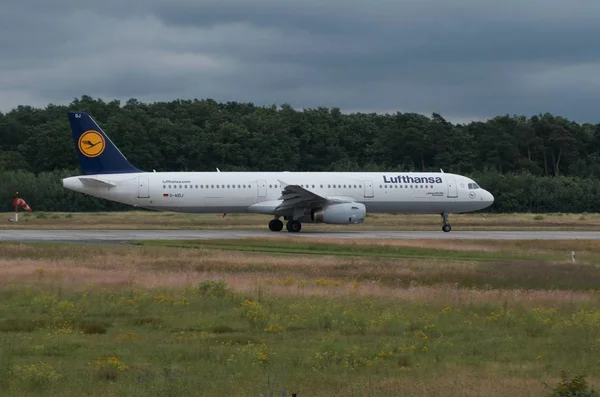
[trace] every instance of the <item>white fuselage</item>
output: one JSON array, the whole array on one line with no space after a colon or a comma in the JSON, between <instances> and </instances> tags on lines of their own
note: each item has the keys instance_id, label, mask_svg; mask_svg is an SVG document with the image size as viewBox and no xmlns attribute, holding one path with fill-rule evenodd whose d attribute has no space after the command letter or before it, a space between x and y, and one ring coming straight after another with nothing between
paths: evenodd
<instances>
[{"instance_id":1,"label":"white fuselage","mask_svg":"<svg viewBox=\"0 0 600 397\"><path fill-rule=\"evenodd\" d=\"M490 193L480 188L469 178L459 175L447 173L344 172L161 172L147 173L89 175L72 177L63 179L64 187L82 193L134 206L156 210L196 213L253 213L274 214L275 209L281 202L282 185L298 185L322 196L350 199L365 205L367 212L376 213L455 213L475 211L489 206L495 200Z\"/></svg>"}]
</instances>

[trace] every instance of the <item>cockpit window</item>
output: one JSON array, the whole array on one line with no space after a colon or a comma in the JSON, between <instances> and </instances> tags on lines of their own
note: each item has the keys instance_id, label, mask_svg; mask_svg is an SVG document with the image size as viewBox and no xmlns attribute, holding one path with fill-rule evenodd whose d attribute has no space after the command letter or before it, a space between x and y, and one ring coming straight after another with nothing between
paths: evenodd
<instances>
[{"instance_id":1,"label":"cockpit window","mask_svg":"<svg viewBox=\"0 0 600 397\"><path fill-rule=\"evenodd\" d=\"M468 186L469 189L472 190L479 189L479 186L475 183L469 183Z\"/></svg>"}]
</instances>

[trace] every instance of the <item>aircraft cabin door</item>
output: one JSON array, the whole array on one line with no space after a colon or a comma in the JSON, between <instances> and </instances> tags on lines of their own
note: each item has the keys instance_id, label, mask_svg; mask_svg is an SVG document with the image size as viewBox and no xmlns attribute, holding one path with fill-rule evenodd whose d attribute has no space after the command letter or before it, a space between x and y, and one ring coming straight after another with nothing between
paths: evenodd
<instances>
[{"instance_id":1,"label":"aircraft cabin door","mask_svg":"<svg viewBox=\"0 0 600 397\"><path fill-rule=\"evenodd\" d=\"M262 180L260 180L257 182L258 192L258 197L261 198L265 197L267 196L266 181Z\"/></svg>"},{"instance_id":2,"label":"aircraft cabin door","mask_svg":"<svg viewBox=\"0 0 600 397\"><path fill-rule=\"evenodd\" d=\"M149 180L148 176L139 176L138 179L138 198L149 198Z\"/></svg>"},{"instance_id":3,"label":"aircraft cabin door","mask_svg":"<svg viewBox=\"0 0 600 397\"><path fill-rule=\"evenodd\" d=\"M370 198L374 197L373 185L372 181L363 181L364 185L364 197L366 198Z\"/></svg>"},{"instance_id":4,"label":"aircraft cabin door","mask_svg":"<svg viewBox=\"0 0 600 397\"><path fill-rule=\"evenodd\" d=\"M448 191L448 198L457 198L458 196L457 188L455 178L453 177L447 177Z\"/></svg>"}]
</instances>

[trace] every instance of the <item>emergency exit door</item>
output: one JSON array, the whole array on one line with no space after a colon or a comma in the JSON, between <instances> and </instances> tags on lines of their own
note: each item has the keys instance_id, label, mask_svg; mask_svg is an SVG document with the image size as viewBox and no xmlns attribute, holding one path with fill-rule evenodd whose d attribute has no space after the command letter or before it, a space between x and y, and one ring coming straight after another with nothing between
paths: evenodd
<instances>
[{"instance_id":1,"label":"emergency exit door","mask_svg":"<svg viewBox=\"0 0 600 397\"><path fill-rule=\"evenodd\" d=\"M366 198L370 198L374 197L373 185L372 181L363 181L364 187L364 197Z\"/></svg>"},{"instance_id":2,"label":"emergency exit door","mask_svg":"<svg viewBox=\"0 0 600 397\"><path fill-rule=\"evenodd\" d=\"M454 177L447 177L447 181L448 193L447 197L450 198L457 198L458 196L456 181Z\"/></svg>"},{"instance_id":3,"label":"emergency exit door","mask_svg":"<svg viewBox=\"0 0 600 397\"><path fill-rule=\"evenodd\" d=\"M262 180L260 180L257 182L258 192L258 196L259 198L263 198L266 197L267 193L266 185L266 181Z\"/></svg>"},{"instance_id":4,"label":"emergency exit door","mask_svg":"<svg viewBox=\"0 0 600 397\"><path fill-rule=\"evenodd\" d=\"M148 176L139 176L138 179L138 198L149 198L149 180Z\"/></svg>"}]
</instances>

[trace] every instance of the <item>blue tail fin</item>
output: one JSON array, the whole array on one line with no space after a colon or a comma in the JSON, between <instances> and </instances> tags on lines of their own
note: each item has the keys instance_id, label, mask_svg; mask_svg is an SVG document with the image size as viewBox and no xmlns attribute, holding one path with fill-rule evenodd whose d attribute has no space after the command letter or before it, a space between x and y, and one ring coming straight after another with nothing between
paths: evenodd
<instances>
[{"instance_id":1,"label":"blue tail fin","mask_svg":"<svg viewBox=\"0 0 600 397\"><path fill-rule=\"evenodd\" d=\"M127 173L142 172L131 165L128 161L93 119L86 112L69 112L69 120L73 136L80 161L81 169L85 175Z\"/></svg>"}]
</instances>

